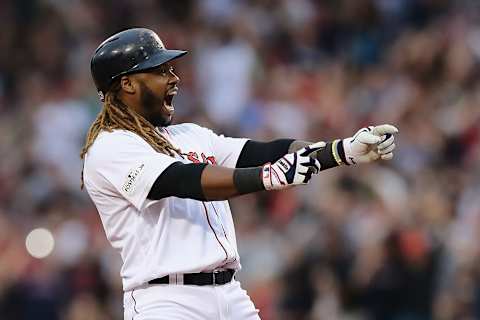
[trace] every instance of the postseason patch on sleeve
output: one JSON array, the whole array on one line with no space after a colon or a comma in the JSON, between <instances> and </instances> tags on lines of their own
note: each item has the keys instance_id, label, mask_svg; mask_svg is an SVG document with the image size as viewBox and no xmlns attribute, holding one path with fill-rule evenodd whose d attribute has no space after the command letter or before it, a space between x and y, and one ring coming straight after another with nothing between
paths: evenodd
<instances>
[{"instance_id":1,"label":"postseason patch on sleeve","mask_svg":"<svg viewBox=\"0 0 480 320\"><path fill-rule=\"evenodd\" d=\"M130 170L128 174L125 182L123 185L122 189L127 193L131 193L134 191L138 177L140 176L143 170L144 166L144 164L142 164L137 167Z\"/></svg>"}]
</instances>

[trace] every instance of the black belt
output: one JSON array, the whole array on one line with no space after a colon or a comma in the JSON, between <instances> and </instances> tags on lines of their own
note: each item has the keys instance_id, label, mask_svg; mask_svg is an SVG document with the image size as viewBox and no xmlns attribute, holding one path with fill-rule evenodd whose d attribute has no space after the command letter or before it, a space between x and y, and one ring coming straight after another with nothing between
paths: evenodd
<instances>
[{"instance_id":1,"label":"black belt","mask_svg":"<svg viewBox=\"0 0 480 320\"><path fill-rule=\"evenodd\" d=\"M209 285L222 285L230 282L235 274L235 271L231 269L229 269L222 271L217 271L206 273L196 273L184 274L180 275L166 276L148 281L148 284L173 284L196 285L200 286Z\"/></svg>"}]
</instances>

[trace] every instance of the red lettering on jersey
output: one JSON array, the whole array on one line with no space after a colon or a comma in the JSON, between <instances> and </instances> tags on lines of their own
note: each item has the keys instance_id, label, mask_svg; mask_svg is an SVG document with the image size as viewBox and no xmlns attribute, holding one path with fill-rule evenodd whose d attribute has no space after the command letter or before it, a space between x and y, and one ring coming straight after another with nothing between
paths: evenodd
<instances>
[{"instance_id":1,"label":"red lettering on jersey","mask_svg":"<svg viewBox=\"0 0 480 320\"><path fill-rule=\"evenodd\" d=\"M213 165L215 165L217 164L216 160L214 156L208 156L208 157L203 153L201 153L201 161L198 155L198 153L194 152L188 152L187 155L187 159L193 163L205 163Z\"/></svg>"},{"instance_id":2,"label":"red lettering on jersey","mask_svg":"<svg viewBox=\"0 0 480 320\"><path fill-rule=\"evenodd\" d=\"M198 157L198 154L195 152L189 152L187 155L187 159L194 163L199 163L201 162Z\"/></svg>"},{"instance_id":3,"label":"red lettering on jersey","mask_svg":"<svg viewBox=\"0 0 480 320\"><path fill-rule=\"evenodd\" d=\"M209 163L213 165L217 165L216 160L214 156L208 156L208 157L203 153L201 153L202 159L204 164L205 163Z\"/></svg>"}]
</instances>

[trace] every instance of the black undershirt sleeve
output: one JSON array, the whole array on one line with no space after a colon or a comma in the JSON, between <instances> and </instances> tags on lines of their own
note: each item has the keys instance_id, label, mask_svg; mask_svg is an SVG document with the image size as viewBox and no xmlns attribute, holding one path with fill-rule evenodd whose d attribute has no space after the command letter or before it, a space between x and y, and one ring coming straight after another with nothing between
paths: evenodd
<instances>
[{"instance_id":1,"label":"black undershirt sleeve","mask_svg":"<svg viewBox=\"0 0 480 320\"><path fill-rule=\"evenodd\" d=\"M311 157L315 157L319 161L321 165L321 171L339 166L343 164L347 164L345 154L342 141L338 139L332 142L326 142L325 148L319 150L311 155ZM299 140L296 140L291 144L289 152L293 152L297 151L306 146L307 146L313 143ZM335 154L338 155L338 159L339 160L335 159Z\"/></svg>"},{"instance_id":2,"label":"black undershirt sleeve","mask_svg":"<svg viewBox=\"0 0 480 320\"><path fill-rule=\"evenodd\" d=\"M269 142L261 142L249 140L245 145L240 154L236 167L239 168L244 168L257 166L261 166L269 162L273 163L289 152L290 153L295 152L313 143L299 140L287 139L280 139ZM327 142L326 147L311 155L318 159L321 164L321 170L325 170L331 168L336 167L342 164L347 164L343 147L341 140L336 140L336 143L332 142ZM335 158L334 153L338 154L339 162Z\"/></svg>"},{"instance_id":3,"label":"black undershirt sleeve","mask_svg":"<svg viewBox=\"0 0 480 320\"><path fill-rule=\"evenodd\" d=\"M269 142L261 142L250 140L246 142L243 148L237 161L236 168L244 168L261 166L269 162L275 162L283 156L288 153L290 145L296 140L293 139L280 139Z\"/></svg>"},{"instance_id":4,"label":"black undershirt sleeve","mask_svg":"<svg viewBox=\"0 0 480 320\"><path fill-rule=\"evenodd\" d=\"M184 164L180 162L175 162L163 171L155 181L147 197L148 199L157 200L168 197L173 196L181 198L188 198L203 201L209 201L204 195L201 183L202 172L207 164ZM234 169L233 178L234 185L239 195L264 190L261 174L263 168L259 167Z\"/></svg>"},{"instance_id":5,"label":"black undershirt sleeve","mask_svg":"<svg viewBox=\"0 0 480 320\"><path fill-rule=\"evenodd\" d=\"M204 201L207 200L204 195L201 184L201 176L204 169L207 164L184 164L180 162L174 162L161 173L154 183L147 197L148 199L157 200L168 197L173 196L181 198L187 198Z\"/></svg>"}]
</instances>

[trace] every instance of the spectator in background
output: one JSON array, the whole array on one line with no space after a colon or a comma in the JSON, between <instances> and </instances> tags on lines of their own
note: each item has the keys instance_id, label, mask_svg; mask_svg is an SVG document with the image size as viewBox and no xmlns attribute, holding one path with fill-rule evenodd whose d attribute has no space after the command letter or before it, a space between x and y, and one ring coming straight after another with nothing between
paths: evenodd
<instances>
[{"instance_id":1,"label":"spectator in background","mask_svg":"<svg viewBox=\"0 0 480 320\"><path fill-rule=\"evenodd\" d=\"M204 35L206 39L200 39L198 47L194 51L200 52L196 58L196 66L195 75L197 76L198 92L202 93L201 98L207 114L210 119L218 126L234 126L238 119L243 113L252 90L252 84L255 61L255 54L253 49L249 43L240 37L234 27L229 25L223 26L212 25L209 29L209 33Z\"/></svg>"}]
</instances>

